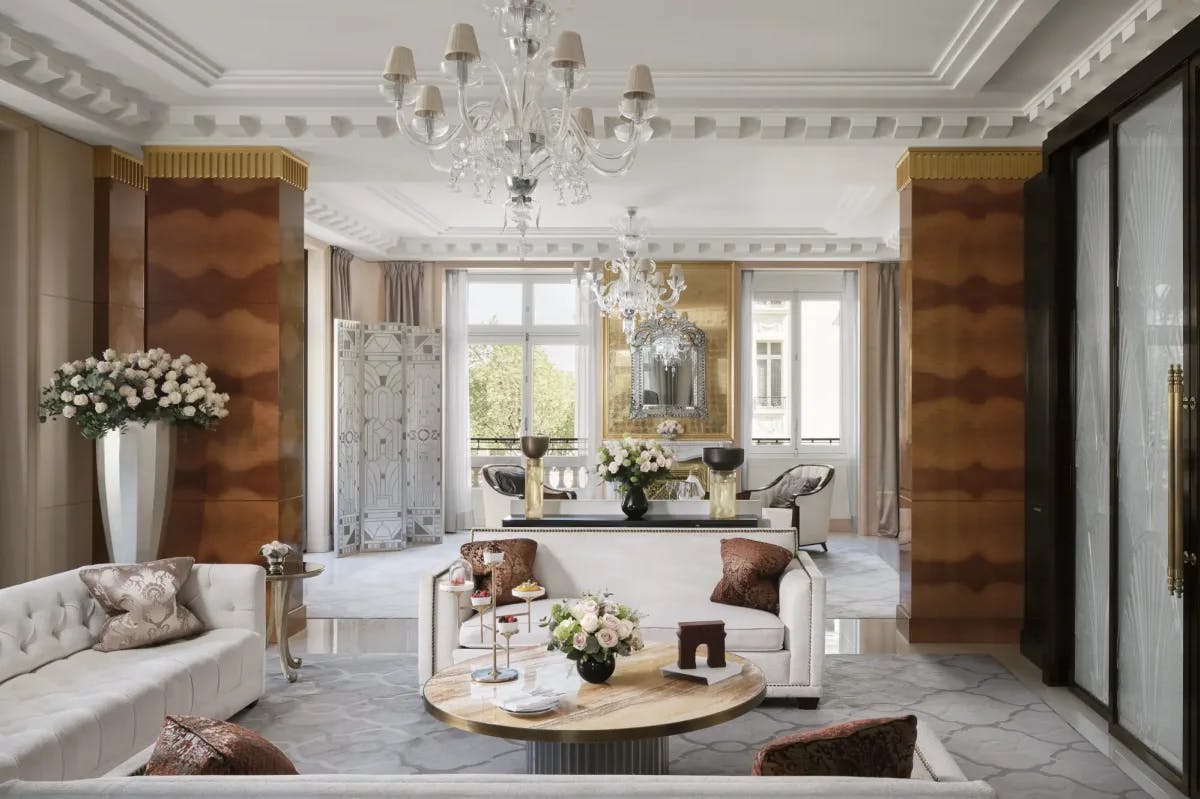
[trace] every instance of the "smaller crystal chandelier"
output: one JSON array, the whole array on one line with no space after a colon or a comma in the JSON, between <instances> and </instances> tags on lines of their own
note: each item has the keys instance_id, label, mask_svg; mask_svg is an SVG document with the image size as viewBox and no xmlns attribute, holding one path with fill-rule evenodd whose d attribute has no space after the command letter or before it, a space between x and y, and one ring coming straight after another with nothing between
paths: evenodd
<instances>
[{"instance_id":1,"label":"smaller crystal chandelier","mask_svg":"<svg viewBox=\"0 0 1200 799\"><path fill-rule=\"evenodd\" d=\"M658 317L674 308L686 286L681 265L672 264L665 282L654 260L640 255L646 239L646 226L643 220L636 218L637 208L630 207L618 228L618 242L620 253L616 258L602 265L599 260L594 260L585 279L593 294L600 311L609 318L620 319L627 341L631 340L638 323ZM617 277L606 282L603 277L606 270Z\"/></svg>"},{"instance_id":2,"label":"smaller crystal chandelier","mask_svg":"<svg viewBox=\"0 0 1200 799\"><path fill-rule=\"evenodd\" d=\"M673 309L667 309L653 323L651 342L651 349L654 357L668 372L673 373L684 359L697 344L702 344L703 334L698 327L689 321L686 312L680 315Z\"/></svg>"}]
</instances>

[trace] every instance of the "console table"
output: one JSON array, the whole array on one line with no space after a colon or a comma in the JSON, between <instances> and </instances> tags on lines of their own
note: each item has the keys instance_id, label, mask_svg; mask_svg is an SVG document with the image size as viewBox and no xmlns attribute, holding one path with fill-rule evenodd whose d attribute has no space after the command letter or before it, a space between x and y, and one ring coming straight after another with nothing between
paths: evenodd
<instances>
[{"instance_id":1,"label":"console table","mask_svg":"<svg viewBox=\"0 0 1200 799\"><path fill-rule=\"evenodd\" d=\"M527 519L523 515L506 516L502 521L502 527L539 528L684 528L688 529L703 528L758 528L762 520L755 515L739 515L729 519L713 519L706 516L658 515L648 514L640 519L631 520L622 515L599 514L589 515L549 515L541 519Z\"/></svg>"}]
</instances>

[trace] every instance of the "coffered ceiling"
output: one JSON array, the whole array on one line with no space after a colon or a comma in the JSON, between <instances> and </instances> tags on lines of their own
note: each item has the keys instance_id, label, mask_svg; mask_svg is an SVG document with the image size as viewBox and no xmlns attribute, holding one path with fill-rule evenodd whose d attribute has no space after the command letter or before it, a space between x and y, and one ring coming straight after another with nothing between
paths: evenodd
<instances>
[{"instance_id":1,"label":"coffered ceiling","mask_svg":"<svg viewBox=\"0 0 1200 799\"><path fill-rule=\"evenodd\" d=\"M1199 13L1200 0L729 0L576 0L558 3L564 26L582 32L592 79L581 100L595 108L602 137L610 136L627 65L641 61L653 67L661 116L630 175L613 180L595 177L589 204L561 209L546 199L533 257L606 255L613 239L607 222L625 205L639 205L652 222L657 253L682 257L877 258L894 255L898 217L893 164L907 146L1024 146L1039 143L1046 131ZM456 20L475 24L484 51L502 47L479 0L205 0L0 0L0 100L83 139L135 148L142 144L284 144L312 164L306 214L311 233L371 257L512 257L511 239L499 233L502 211L449 191L419 153L402 140L378 91L378 68L393 43L413 47L420 75L433 79L447 29Z\"/></svg>"}]
</instances>

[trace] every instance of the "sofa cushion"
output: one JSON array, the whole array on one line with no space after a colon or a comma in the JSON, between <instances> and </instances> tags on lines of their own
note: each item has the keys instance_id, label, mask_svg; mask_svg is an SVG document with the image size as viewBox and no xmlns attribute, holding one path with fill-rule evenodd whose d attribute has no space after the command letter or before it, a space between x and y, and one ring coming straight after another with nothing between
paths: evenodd
<instances>
[{"instance_id":1,"label":"sofa cushion","mask_svg":"<svg viewBox=\"0 0 1200 799\"><path fill-rule=\"evenodd\" d=\"M107 616L103 608L89 593L74 570L9 587L0 590L0 683L54 661L90 647L95 643Z\"/></svg>"},{"instance_id":2,"label":"sofa cushion","mask_svg":"<svg viewBox=\"0 0 1200 799\"><path fill-rule=\"evenodd\" d=\"M773 652L783 649L785 628L777 615L754 609L712 603L702 596L688 597L684 596L668 602L661 601L653 606L640 604L634 599L619 598L642 613L641 626L645 640L650 643L676 643L677 622L716 619L725 620L727 650L735 652ZM549 636L547 629L538 626L538 622L549 614L551 605L561 600L544 598L532 602L532 631L526 631L525 609L525 602L498 607L498 615L517 614L521 630L511 638L511 647L544 646ZM459 633L459 646L473 649L488 649L491 645L491 612L483 618L483 632L481 637L481 621L477 613L462 623Z\"/></svg>"},{"instance_id":3,"label":"sofa cushion","mask_svg":"<svg viewBox=\"0 0 1200 799\"><path fill-rule=\"evenodd\" d=\"M78 575L90 592L110 616L104 624L94 648L102 652L138 648L192 635L205 629L203 623L177 599L179 590L190 575L195 559L190 557L177 557L130 565L109 565L82 569Z\"/></svg>"},{"instance_id":4,"label":"sofa cushion","mask_svg":"<svg viewBox=\"0 0 1200 799\"><path fill-rule=\"evenodd\" d=\"M712 602L751 608L775 613L779 612L779 578L794 558L790 550L768 543L745 538L732 538L721 541L721 554L724 574L709 596Z\"/></svg>"},{"instance_id":5,"label":"sofa cushion","mask_svg":"<svg viewBox=\"0 0 1200 799\"><path fill-rule=\"evenodd\" d=\"M913 759L917 736L917 720L914 715L901 717L859 720L776 739L761 749L756 756L752 772L755 776L833 776L887 778L907 778L913 774Z\"/></svg>"},{"instance_id":6,"label":"sofa cushion","mask_svg":"<svg viewBox=\"0 0 1200 799\"><path fill-rule=\"evenodd\" d=\"M534 565L538 547L537 542L527 538L513 538L463 544L460 548L461 555L472 565L477 588L488 588L490 582L483 558L484 551L499 549L505 553L504 561L494 569L502 588L497 600L499 604L509 604L517 601L512 592L513 588L525 581L533 579Z\"/></svg>"},{"instance_id":7,"label":"sofa cushion","mask_svg":"<svg viewBox=\"0 0 1200 799\"><path fill-rule=\"evenodd\" d=\"M262 678L262 637L248 630L221 628L154 647L103 653L88 648L0 684L0 761L16 761L16 775L24 779L78 779L103 774L153 742L167 714L227 715L258 697Z\"/></svg>"},{"instance_id":8,"label":"sofa cushion","mask_svg":"<svg viewBox=\"0 0 1200 799\"><path fill-rule=\"evenodd\" d=\"M258 734L233 723L196 716L166 716L145 771L145 776L202 775L281 775L298 773L292 763L282 751Z\"/></svg>"}]
</instances>

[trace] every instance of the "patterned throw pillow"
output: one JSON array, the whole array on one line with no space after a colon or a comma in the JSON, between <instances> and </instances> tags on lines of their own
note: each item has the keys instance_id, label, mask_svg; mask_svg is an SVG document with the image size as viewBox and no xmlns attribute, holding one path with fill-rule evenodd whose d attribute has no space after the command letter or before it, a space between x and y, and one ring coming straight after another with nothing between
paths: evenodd
<instances>
[{"instance_id":1,"label":"patterned throw pillow","mask_svg":"<svg viewBox=\"0 0 1200 799\"><path fill-rule=\"evenodd\" d=\"M233 723L194 716L167 716L165 720L144 773L148 776L202 775L294 775L298 773L294 766L284 753L268 741L255 733Z\"/></svg>"},{"instance_id":2,"label":"patterned throw pillow","mask_svg":"<svg viewBox=\"0 0 1200 799\"><path fill-rule=\"evenodd\" d=\"M492 549L499 549L505 553L504 561L496 567L496 575L501 589L497 604L509 604L521 601L512 595L512 589L525 581L533 579L533 568L537 550L537 541L525 538L516 538L491 541L478 541L461 545L460 552L462 557L471 563L477 588L488 588L490 582L483 558L483 552Z\"/></svg>"},{"instance_id":3,"label":"patterned throw pillow","mask_svg":"<svg viewBox=\"0 0 1200 799\"><path fill-rule=\"evenodd\" d=\"M109 615L93 649L103 652L131 649L161 643L204 631L204 625L193 613L177 601L178 592L189 577L194 558L178 557L131 565L108 565L80 570L79 575L90 593Z\"/></svg>"},{"instance_id":4,"label":"patterned throw pillow","mask_svg":"<svg viewBox=\"0 0 1200 799\"><path fill-rule=\"evenodd\" d=\"M843 776L852 777L909 778L912 773L918 722L914 715L904 717L884 718L853 721L810 732L801 733L777 739L764 747L757 754L752 773L756 776Z\"/></svg>"},{"instance_id":5,"label":"patterned throw pillow","mask_svg":"<svg viewBox=\"0 0 1200 799\"><path fill-rule=\"evenodd\" d=\"M776 545L744 538L722 539L721 552L723 564L723 576L711 594L709 601L779 613L779 578L794 557L789 550Z\"/></svg>"}]
</instances>

